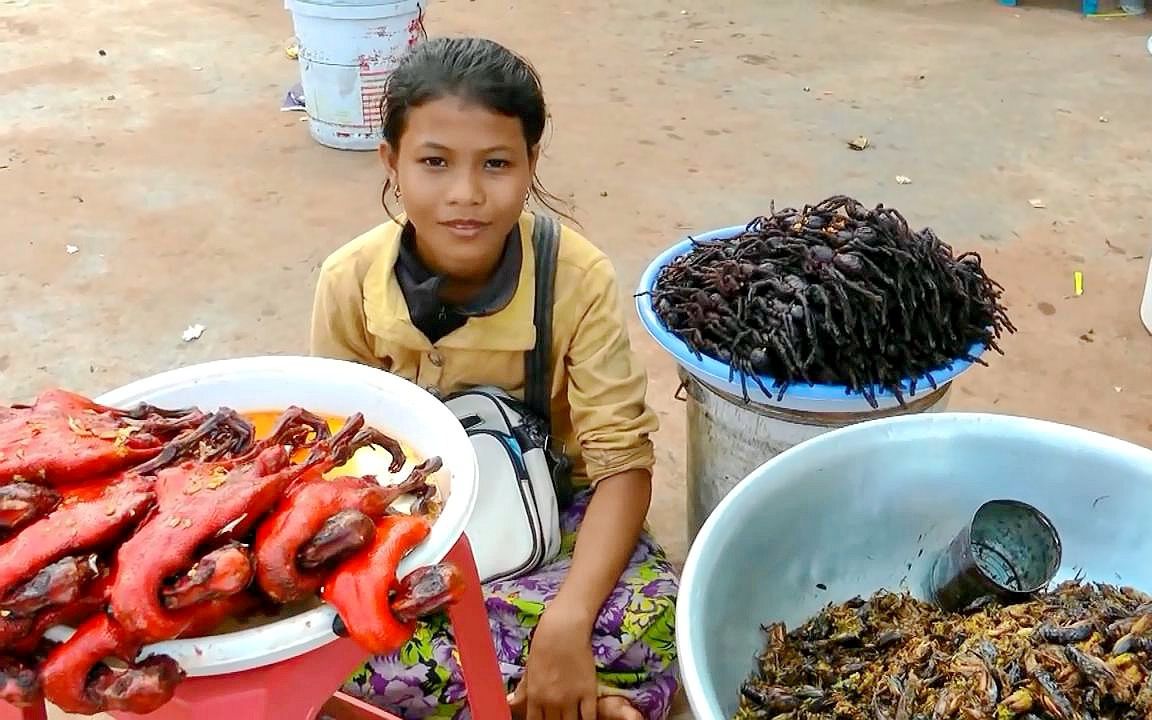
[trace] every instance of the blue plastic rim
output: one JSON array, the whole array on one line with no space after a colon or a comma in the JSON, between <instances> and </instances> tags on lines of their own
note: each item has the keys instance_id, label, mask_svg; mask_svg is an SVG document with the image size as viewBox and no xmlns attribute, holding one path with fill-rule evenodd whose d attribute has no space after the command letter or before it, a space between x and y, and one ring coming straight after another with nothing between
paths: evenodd
<instances>
[{"instance_id":1,"label":"blue plastic rim","mask_svg":"<svg viewBox=\"0 0 1152 720\"><path fill-rule=\"evenodd\" d=\"M669 248L655 258L641 276L636 299L637 312L648 332L680 364L698 376L709 378L722 387L730 385L730 365L704 354L699 358L689 346L667 328L654 309L650 293L654 290L662 269L693 249L694 243L732 239L744 233L748 226L740 225L719 229L688 237ZM950 363L916 377L914 394L910 380L901 381L900 388L903 394L909 398L926 391L931 392L933 385L942 386L972 366L970 360L957 359ZM797 399L820 401L841 399L846 396L863 396L860 392L841 384L809 384L798 382L789 386L786 395ZM779 390L780 382L771 376L758 375L765 388ZM968 355L978 358L987 351L987 345L976 343L969 348ZM876 399L895 397L890 389L872 386ZM737 371L731 376L738 383L743 373ZM747 386L751 389L755 385L749 374Z\"/></svg>"}]
</instances>

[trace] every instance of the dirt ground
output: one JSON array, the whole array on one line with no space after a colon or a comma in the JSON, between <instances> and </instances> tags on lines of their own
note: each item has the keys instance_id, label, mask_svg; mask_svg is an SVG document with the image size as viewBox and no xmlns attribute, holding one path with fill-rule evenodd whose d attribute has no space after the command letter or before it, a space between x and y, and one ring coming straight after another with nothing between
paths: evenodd
<instances>
[{"instance_id":1,"label":"dirt ground","mask_svg":"<svg viewBox=\"0 0 1152 720\"><path fill-rule=\"evenodd\" d=\"M528 55L543 75L555 122L541 171L548 187L571 200L586 233L613 256L627 294L652 256L685 233L742 223L776 205L796 205L840 193L897 207L917 226L929 225L958 249L979 251L1002 284L1019 333L1004 343L1006 355L958 380L953 407L1050 418L1152 445L1152 342L1136 313L1152 247L1149 198L1152 155L1152 59L1145 48L1149 19L1082 19L1071 0L1002 7L992 0L734 0L708 5L660 0L536 2L436 0L427 13L429 32L489 35ZM281 3L216 0L178 4L141 0L0 0L0 230L0 399L14 403L54 384L93 394L152 372L199 361L250 354L303 352L314 274L325 255L383 217L377 201L382 172L373 154L332 151L312 143L299 114L278 112L281 96L298 72L282 51L293 30ZM651 373L650 401L660 412L658 493L650 522L676 558L684 556L684 422L673 365L633 323L633 338ZM195 322L208 328L200 340L185 344L180 333ZM866 152L850 151L845 142L862 134L871 140ZM1073 271L1084 272L1084 295L1073 298Z\"/></svg>"}]
</instances>

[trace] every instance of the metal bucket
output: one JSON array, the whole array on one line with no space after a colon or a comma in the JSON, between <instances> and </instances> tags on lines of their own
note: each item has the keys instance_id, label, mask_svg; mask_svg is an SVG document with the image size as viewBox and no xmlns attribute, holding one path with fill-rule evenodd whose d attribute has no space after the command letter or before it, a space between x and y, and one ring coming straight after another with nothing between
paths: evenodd
<instances>
[{"instance_id":1,"label":"metal bucket","mask_svg":"<svg viewBox=\"0 0 1152 720\"><path fill-rule=\"evenodd\" d=\"M784 452L751 473L722 500L702 528L688 556L678 601L676 636L683 680L696 720L727 720L738 706L740 685L754 668L756 655L764 648L760 625L780 620L793 629L828 604L885 589L905 589L927 601L933 565L984 502L1005 498L1027 502L1044 514L1059 531L1063 550L1056 583L1080 575L1089 580L1125 584L1152 592L1152 534L1146 528L1152 505L1152 450L1089 431L1032 419L972 413L931 413L866 422L830 432Z\"/></svg>"},{"instance_id":2,"label":"metal bucket","mask_svg":"<svg viewBox=\"0 0 1152 720\"><path fill-rule=\"evenodd\" d=\"M690 544L711 512L736 484L761 464L800 443L838 428L873 419L915 413L944 411L950 398L950 382L929 393L920 393L904 407L872 410L863 399L859 399L860 410L853 412L825 412L768 406L753 402L747 404L740 398L703 382L680 368L679 373L685 390L687 409L687 453L688 539Z\"/></svg>"}]
</instances>

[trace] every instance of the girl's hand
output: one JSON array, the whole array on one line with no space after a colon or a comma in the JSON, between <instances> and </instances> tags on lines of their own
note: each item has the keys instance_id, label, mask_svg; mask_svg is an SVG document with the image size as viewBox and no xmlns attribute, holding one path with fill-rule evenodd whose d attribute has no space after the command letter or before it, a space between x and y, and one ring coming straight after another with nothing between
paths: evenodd
<instances>
[{"instance_id":1,"label":"girl's hand","mask_svg":"<svg viewBox=\"0 0 1152 720\"><path fill-rule=\"evenodd\" d=\"M597 715L598 683L590 639L591 625L556 605L545 612L536 628L529 651L524 676L511 697L510 704L515 715L530 720L595 720Z\"/></svg>"},{"instance_id":2,"label":"girl's hand","mask_svg":"<svg viewBox=\"0 0 1152 720\"><path fill-rule=\"evenodd\" d=\"M639 713L625 700L610 700L598 705L599 687L591 641L593 628L603 604L620 577L636 547L651 498L651 475L643 470L628 470L600 481L592 497L578 533L571 567L558 593L548 605L535 630L526 663L524 677L509 700L516 717L526 720L597 720L598 716L615 720L640 720Z\"/></svg>"}]
</instances>

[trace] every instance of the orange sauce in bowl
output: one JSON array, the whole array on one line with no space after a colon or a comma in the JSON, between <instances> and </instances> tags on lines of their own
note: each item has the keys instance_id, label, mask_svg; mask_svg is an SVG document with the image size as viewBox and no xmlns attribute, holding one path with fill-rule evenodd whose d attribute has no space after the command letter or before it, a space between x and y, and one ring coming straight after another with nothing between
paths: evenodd
<instances>
[{"instance_id":1,"label":"orange sauce in bowl","mask_svg":"<svg viewBox=\"0 0 1152 720\"><path fill-rule=\"evenodd\" d=\"M374 475L383 484L393 484L404 479L415 465L426 459L417 453L413 447L401 438L397 438L408 460L399 473L389 473L387 469L391 456L385 451L376 447L365 447L357 451L347 463L328 472L325 477ZM242 412L243 416L254 425L256 439L263 439L270 435L283 411L269 410ZM344 425L346 418L323 415L319 415L327 423L332 433L338 432ZM309 450L302 449L293 454L293 460L298 462L307 457ZM441 502L444 494L445 488L434 475L432 482L438 486Z\"/></svg>"},{"instance_id":2,"label":"orange sauce in bowl","mask_svg":"<svg viewBox=\"0 0 1152 720\"><path fill-rule=\"evenodd\" d=\"M268 437L282 413L282 411L267 410L242 413L245 418L254 425L257 439ZM325 420L333 433L337 432L344 424L345 419L332 416L324 416L319 416Z\"/></svg>"},{"instance_id":3,"label":"orange sauce in bowl","mask_svg":"<svg viewBox=\"0 0 1152 720\"><path fill-rule=\"evenodd\" d=\"M269 437L283 411L266 410L241 413L243 417L253 424L255 431L255 438L259 440ZM344 418L320 415L321 419L325 420L331 432L335 434L344 424ZM302 449L295 452L292 459L298 462L307 456L309 451Z\"/></svg>"}]
</instances>

